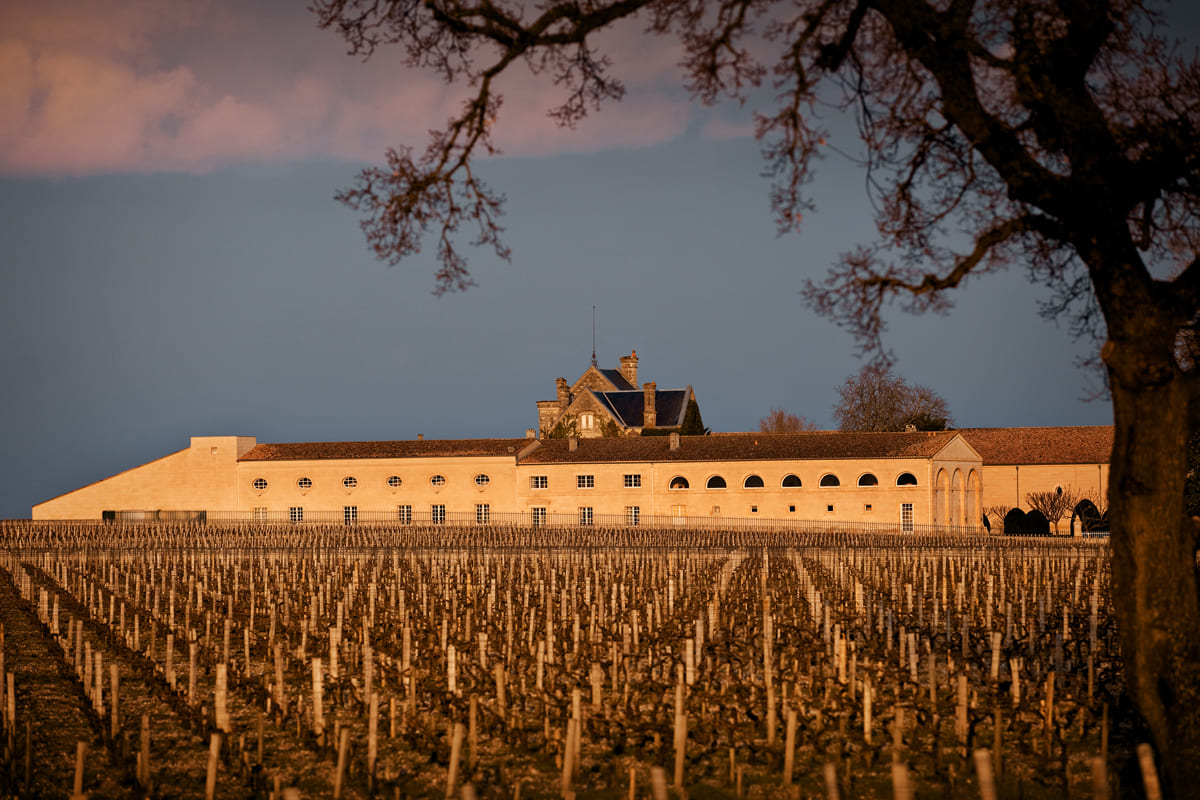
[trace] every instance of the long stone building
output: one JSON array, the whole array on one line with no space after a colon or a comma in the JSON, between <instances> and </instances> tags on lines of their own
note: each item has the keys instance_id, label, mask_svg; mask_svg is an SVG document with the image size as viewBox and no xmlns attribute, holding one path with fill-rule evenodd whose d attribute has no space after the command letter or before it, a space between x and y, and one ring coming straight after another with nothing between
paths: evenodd
<instances>
[{"instance_id":1,"label":"long stone building","mask_svg":"<svg viewBox=\"0 0 1200 800\"><path fill-rule=\"evenodd\" d=\"M33 519L202 519L216 521L554 525L823 526L900 530L984 530L986 513L994 530L1008 508L1028 509L1028 493L1062 488L1104 507L1112 427L973 429L939 432L858 433L818 432L788 434L722 433L705 436L643 436L642 428L680 426L692 389L659 392L651 382L636 390L637 356L632 352L615 371L590 367L572 386L558 379L558 400L538 402L540 440L532 428L522 438L271 444L243 436L196 436L185 449L33 506Z\"/></svg>"},{"instance_id":2,"label":"long stone building","mask_svg":"<svg viewBox=\"0 0 1200 800\"><path fill-rule=\"evenodd\" d=\"M379 442L261 444L251 437L193 437L188 448L32 507L33 519L155 519L188 518L302 522L306 521L590 525L741 525L756 520L914 529L929 527L976 528L982 511L982 459L959 433L822 433L548 439L423 440Z\"/></svg>"}]
</instances>

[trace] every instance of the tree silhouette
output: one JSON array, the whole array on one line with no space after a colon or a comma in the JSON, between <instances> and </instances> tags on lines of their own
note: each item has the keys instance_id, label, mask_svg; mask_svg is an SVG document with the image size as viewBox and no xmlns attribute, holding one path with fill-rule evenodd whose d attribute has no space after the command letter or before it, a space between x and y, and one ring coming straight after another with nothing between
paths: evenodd
<instances>
[{"instance_id":1,"label":"tree silhouette","mask_svg":"<svg viewBox=\"0 0 1200 800\"><path fill-rule=\"evenodd\" d=\"M817 430L817 425L801 415L797 415L779 408L772 408L766 417L760 419L758 430L763 433L784 433L811 432Z\"/></svg>"},{"instance_id":2,"label":"tree silhouette","mask_svg":"<svg viewBox=\"0 0 1200 800\"><path fill-rule=\"evenodd\" d=\"M886 364L872 363L864 366L859 373L851 377L838 389L839 401L834 410L834 415L842 431L903 431L910 425L919 430L943 430L952 422L945 400L928 387L910 385Z\"/></svg>"},{"instance_id":3,"label":"tree silhouette","mask_svg":"<svg viewBox=\"0 0 1200 800\"><path fill-rule=\"evenodd\" d=\"M699 103L729 96L745 101L769 77L773 104L758 110L757 131L774 184L771 199L780 232L795 231L812 201L802 192L828 136L817 112L827 103L855 114L861 152L880 237L844 256L824 282L809 282L804 294L816 309L854 333L864 353L884 359L885 307L896 302L911 312L946 309L949 291L990 270L1017 264L1050 289L1044 312L1067 319L1073 332L1097 336L1115 411L1109 494L1114 595L1130 693L1150 730L1166 774L1166 791L1184 795L1200 781L1200 642L1194 524L1183 512L1188 443L1200 423L1196 359L1179 357L1200 318L1200 147L1200 62L1166 39L1164 20L1148 0L713 0L613 0L540 4L479 0L313 0L320 25L336 29L359 56L387 43L403 47L410 65L437 68L446 80L470 86L474 94L418 156L409 146L387 151L385 166L366 169L340 199L363 214L363 228L377 255L393 263L417 251L426 235L437 238L439 291L466 287L471 278L455 240L467 226L474 242L508 258L497 220L503 203L472 170L474 156L494 152L490 132L502 109L496 79L518 62L544 75L560 89L562 102L549 113L567 127L624 92L595 36L619 20L637 15L649 36L673 36L683 44L688 89Z\"/></svg>"}]
</instances>

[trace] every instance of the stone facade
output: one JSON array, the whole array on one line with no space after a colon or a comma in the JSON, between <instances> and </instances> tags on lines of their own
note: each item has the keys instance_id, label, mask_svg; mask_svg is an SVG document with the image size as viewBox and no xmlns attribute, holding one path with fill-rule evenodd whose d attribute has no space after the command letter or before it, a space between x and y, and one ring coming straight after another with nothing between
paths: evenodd
<instances>
[{"instance_id":1,"label":"stone facade","mask_svg":"<svg viewBox=\"0 0 1200 800\"><path fill-rule=\"evenodd\" d=\"M261 445L246 437L196 437L188 449L33 507L33 519L144 519L201 511L206 519L275 522L392 522L473 524L742 525L754 520L784 525L845 525L914 530L931 527L968 529L981 501L981 459L961 436L951 433L875 434L808 433L804 434L724 434L702 437L643 437L553 440L514 439Z\"/></svg>"}]
</instances>

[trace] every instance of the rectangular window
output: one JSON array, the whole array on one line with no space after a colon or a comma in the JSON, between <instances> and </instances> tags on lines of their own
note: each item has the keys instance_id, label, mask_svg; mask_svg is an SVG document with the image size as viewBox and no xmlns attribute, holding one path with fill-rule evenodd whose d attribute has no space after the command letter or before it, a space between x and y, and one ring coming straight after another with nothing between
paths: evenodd
<instances>
[{"instance_id":1,"label":"rectangular window","mask_svg":"<svg viewBox=\"0 0 1200 800\"><path fill-rule=\"evenodd\" d=\"M304 517L303 507L289 507L289 518L291 522L302 522Z\"/></svg>"},{"instance_id":2,"label":"rectangular window","mask_svg":"<svg viewBox=\"0 0 1200 800\"><path fill-rule=\"evenodd\" d=\"M789 505L789 512L791 513L795 513L796 507L795 505Z\"/></svg>"},{"instance_id":3,"label":"rectangular window","mask_svg":"<svg viewBox=\"0 0 1200 800\"><path fill-rule=\"evenodd\" d=\"M579 525L584 526L589 526L593 524L594 520L593 511L593 507L579 507L578 511Z\"/></svg>"},{"instance_id":4,"label":"rectangular window","mask_svg":"<svg viewBox=\"0 0 1200 800\"><path fill-rule=\"evenodd\" d=\"M753 504L750 508L751 513L757 513L758 511L758 506Z\"/></svg>"},{"instance_id":5,"label":"rectangular window","mask_svg":"<svg viewBox=\"0 0 1200 800\"><path fill-rule=\"evenodd\" d=\"M412 505L399 505L397 508L397 518L400 523L405 524L411 524L412 520Z\"/></svg>"},{"instance_id":6,"label":"rectangular window","mask_svg":"<svg viewBox=\"0 0 1200 800\"><path fill-rule=\"evenodd\" d=\"M682 517L686 516L686 506L681 504L677 505L673 505L671 508L671 512L673 517Z\"/></svg>"},{"instance_id":7,"label":"rectangular window","mask_svg":"<svg viewBox=\"0 0 1200 800\"><path fill-rule=\"evenodd\" d=\"M720 515L721 511L721 507L719 505L715 505L711 507L711 515L715 516Z\"/></svg>"},{"instance_id":8,"label":"rectangular window","mask_svg":"<svg viewBox=\"0 0 1200 800\"><path fill-rule=\"evenodd\" d=\"M594 475L577 475L577 488L581 489L588 488L594 488L595 483L594 480Z\"/></svg>"},{"instance_id":9,"label":"rectangular window","mask_svg":"<svg viewBox=\"0 0 1200 800\"><path fill-rule=\"evenodd\" d=\"M913 532L914 526L913 503L901 503L901 528L903 532Z\"/></svg>"},{"instance_id":10,"label":"rectangular window","mask_svg":"<svg viewBox=\"0 0 1200 800\"><path fill-rule=\"evenodd\" d=\"M548 476L544 475L534 475L530 477L530 489L544 489L548 488Z\"/></svg>"},{"instance_id":11,"label":"rectangular window","mask_svg":"<svg viewBox=\"0 0 1200 800\"><path fill-rule=\"evenodd\" d=\"M872 504L869 503L864 505L864 511L867 512L871 512L872 510Z\"/></svg>"},{"instance_id":12,"label":"rectangular window","mask_svg":"<svg viewBox=\"0 0 1200 800\"><path fill-rule=\"evenodd\" d=\"M591 413L580 414L580 429L583 430L589 431L594 429L594 417Z\"/></svg>"},{"instance_id":13,"label":"rectangular window","mask_svg":"<svg viewBox=\"0 0 1200 800\"><path fill-rule=\"evenodd\" d=\"M531 519L533 527L541 527L545 525L547 518L547 509L544 507L535 507L531 509Z\"/></svg>"},{"instance_id":14,"label":"rectangular window","mask_svg":"<svg viewBox=\"0 0 1200 800\"><path fill-rule=\"evenodd\" d=\"M641 474L626 474L624 477L624 488L640 488L642 484L641 481Z\"/></svg>"},{"instance_id":15,"label":"rectangular window","mask_svg":"<svg viewBox=\"0 0 1200 800\"><path fill-rule=\"evenodd\" d=\"M827 512L831 513L834 512L834 507L832 504L828 504L830 505L827 505Z\"/></svg>"},{"instance_id":16,"label":"rectangular window","mask_svg":"<svg viewBox=\"0 0 1200 800\"><path fill-rule=\"evenodd\" d=\"M358 510L357 506L345 506L343 509L344 524L353 524L357 522L358 516Z\"/></svg>"},{"instance_id":17,"label":"rectangular window","mask_svg":"<svg viewBox=\"0 0 1200 800\"><path fill-rule=\"evenodd\" d=\"M627 526L638 526L640 519L640 506L627 506L625 509L625 521Z\"/></svg>"},{"instance_id":18,"label":"rectangular window","mask_svg":"<svg viewBox=\"0 0 1200 800\"><path fill-rule=\"evenodd\" d=\"M476 504L475 508L476 516L476 524L483 525L489 524L490 520L490 504Z\"/></svg>"},{"instance_id":19,"label":"rectangular window","mask_svg":"<svg viewBox=\"0 0 1200 800\"><path fill-rule=\"evenodd\" d=\"M267 516L268 512L266 507L253 507L253 518L255 522L263 522L267 521Z\"/></svg>"},{"instance_id":20,"label":"rectangular window","mask_svg":"<svg viewBox=\"0 0 1200 800\"><path fill-rule=\"evenodd\" d=\"M446 517L446 509L444 504L435 504L431 506L431 522L434 524L444 524Z\"/></svg>"}]
</instances>

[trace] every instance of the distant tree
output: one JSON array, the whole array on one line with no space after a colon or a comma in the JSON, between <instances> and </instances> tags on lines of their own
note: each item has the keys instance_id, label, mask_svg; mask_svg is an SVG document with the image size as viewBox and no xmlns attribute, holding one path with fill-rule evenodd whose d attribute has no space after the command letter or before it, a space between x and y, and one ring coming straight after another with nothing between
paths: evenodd
<instances>
[{"instance_id":1,"label":"distant tree","mask_svg":"<svg viewBox=\"0 0 1200 800\"><path fill-rule=\"evenodd\" d=\"M1091 496L1084 495L1077 503L1073 512L1072 522L1078 518L1080 532L1109 531L1107 511L1102 509L1098 501Z\"/></svg>"},{"instance_id":2,"label":"distant tree","mask_svg":"<svg viewBox=\"0 0 1200 800\"><path fill-rule=\"evenodd\" d=\"M1027 535L1027 516L1025 512L1019 508L1014 507L1007 512L1003 519L1003 531L1005 535L1016 536L1020 536Z\"/></svg>"},{"instance_id":3,"label":"distant tree","mask_svg":"<svg viewBox=\"0 0 1200 800\"><path fill-rule=\"evenodd\" d=\"M693 435L707 435L710 431L703 423L698 405L693 396L689 400L685 412L684 420L678 429L681 435L695 436Z\"/></svg>"},{"instance_id":4,"label":"distant tree","mask_svg":"<svg viewBox=\"0 0 1200 800\"><path fill-rule=\"evenodd\" d=\"M766 433L786 433L809 432L818 430L816 423L810 421L805 417L788 412L780 408L772 408L766 417L759 421L759 432Z\"/></svg>"},{"instance_id":5,"label":"distant tree","mask_svg":"<svg viewBox=\"0 0 1200 800\"><path fill-rule=\"evenodd\" d=\"M952 421L944 399L927 387L910 385L887 365L873 362L866 365L839 388L839 402L833 412L841 431L901 431L913 424L919 430L944 430Z\"/></svg>"},{"instance_id":6,"label":"distant tree","mask_svg":"<svg viewBox=\"0 0 1200 800\"><path fill-rule=\"evenodd\" d=\"M994 532L1003 532L1004 526L1004 519L1010 508L1011 507L1005 504L988 506L985 510L985 516L990 519L991 529Z\"/></svg>"},{"instance_id":7,"label":"distant tree","mask_svg":"<svg viewBox=\"0 0 1200 800\"><path fill-rule=\"evenodd\" d=\"M1053 490L1027 493L1026 500L1031 508L1041 513L1053 527L1056 536L1059 532L1058 521L1072 513L1079 499L1079 495L1069 487L1059 487Z\"/></svg>"},{"instance_id":8,"label":"distant tree","mask_svg":"<svg viewBox=\"0 0 1200 800\"><path fill-rule=\"evenodd\" d=\"M543 75L561 95L550 116L567 127L625 92L604 49L614 27L636 16L646 35L677 40L687 88L700 103L727 97L758 103L756 128L774 184L771 200L780 232L797 231L813 203L803 192L827 143L820 110L829 104L854 113L858 137L838 151L860 153L879 237L844 255L824 283L810 283L803 293L814 309L855 333L864 352L886 358L884 310L897 301L910 312L945 310L953 290L983 273L1016 264L1051 291L1043 312L1068 317L1071 331L1099 338L1115 415L1110 480L1113 592L1127 676L1124 684L1147 725L1164 768L1165 794L1185 796L1200 785L1200 702L1200 621L1195 527L1183 504L1190 438L1200 429L1200 368L1178 356L1178 341L1200 324L1200 52L1173 40L1156 0L715 0L599 0L529 3L512 0L312 0L321 26L336 29L360 58L382 45L397 44L411 66L431 69L472 94L420 153L407 146L388 150L385 164L365 169L339 199L362 214L366 239L379 257L393 263L420 252L427 237L436 241L437 290L464 288L472 282L457 243L464 238L509 258L498 221L504 200L483 183L474 158L496 152L492 135L500 113L499 77L516 64Z\"/></svg>"},{"instance_id":9,"label":"distant tree","mask_svg":"<svg viewBox=\"0 0 1200 800\"><path fill-rule=\"evenodd\" d=\"M547 439L555 439L576 438L579 436L578 423L577 419L573 417L564 417L552 428L543 431L542 438Z\"/></svg>"},{"instance_id":10,"label":"distant tree","mask_svg":"<svg viewBox=\"0 0 1200 800\"><path fill-rule=\"evenodd\" d=\"M1036 509L1032 509L1026 513L1024 526L1026 535L1033 536L1048 536L1050 532L1050 526L1048 518L1040 511Z\"/></svg>"}]
</instances>

